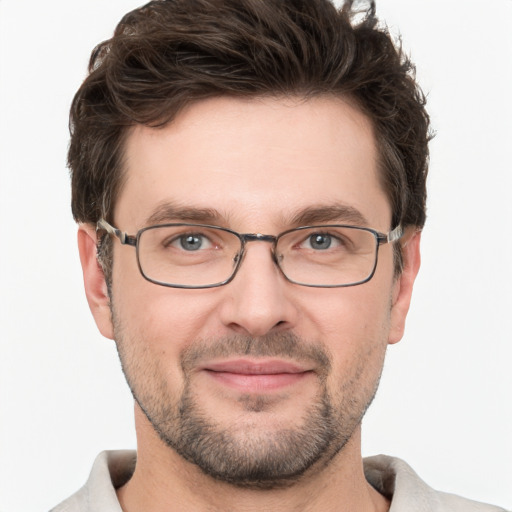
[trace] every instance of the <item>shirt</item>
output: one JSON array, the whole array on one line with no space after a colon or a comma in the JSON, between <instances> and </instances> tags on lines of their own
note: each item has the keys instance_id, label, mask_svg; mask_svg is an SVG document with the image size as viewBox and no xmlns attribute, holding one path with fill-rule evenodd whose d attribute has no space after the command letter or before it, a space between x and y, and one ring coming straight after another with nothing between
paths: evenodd
<instances>
[{"instance_id":1,"label":"shirt","mask_svg":"<svg viewBox=\"0 0 512 512\"><path fill-rule=\"evenodd\" d=\"M506 512L505 509L469 500L458 496L437 491L433 489L420 479L410 466L400 459L383 455L363 459L366 479L379 492L391 500L390 512ZM131 476L135 466L136 451L105 451L99 454L95 461L87 482L78 492L49 512L122 512L115 490L127 482Z\"/></svg>"}]
</instances>

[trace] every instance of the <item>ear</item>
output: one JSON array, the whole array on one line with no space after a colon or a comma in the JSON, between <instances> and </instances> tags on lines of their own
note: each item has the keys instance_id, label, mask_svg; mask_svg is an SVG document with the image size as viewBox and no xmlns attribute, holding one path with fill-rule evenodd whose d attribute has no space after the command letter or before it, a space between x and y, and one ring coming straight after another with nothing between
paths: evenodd
<instances>
[{"instance_id":1,"label":"ear","mask_svg":"<svg viewBox=\"0 0 512 512\"><path fill-rule=\"evenodd\" d=\"M102 335L110 339L114 338L110 307L110 301L103 271L97 260L97 237L96 232L93 226L85 224L80 224L78 232L78 246L84 281L85 291L88 303L98 328Z\"/></svg>"},{"instance_id":2,"label":"ear","mask_svg":"<svg viewBox=\"0 0 512 512\"><path fill-rule=\"evenodd\" d=\"M406 318L410 304L414 282L420 267L420 244L421 232L414 227L410 227L406 232L402 240L403 269L401 273L395 280L392 295L391 317L390 328L388 343L393 344L398 342L402 338L404 331Z\"/></svg>"}]
</instances>

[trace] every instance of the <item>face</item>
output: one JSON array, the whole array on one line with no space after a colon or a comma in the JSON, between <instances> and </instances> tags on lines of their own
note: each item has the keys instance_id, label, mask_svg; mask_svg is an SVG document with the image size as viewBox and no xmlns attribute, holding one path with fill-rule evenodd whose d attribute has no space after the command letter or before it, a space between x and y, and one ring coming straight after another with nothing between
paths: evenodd
<instances>
[{"instance_id":1,"label":"face","mask_svg":"<svg viewBox=\"0 0 512 512\"><path fill-rule=\"evenodd\" d=\"M376 274L366 284L345 288L309 288L287 282L272 260L269 242L251 242L233 282L218 288L189 290L162 287L146 281L138 270L134 248L114 242L111 321L105 287L94 260L94 234L83 227L80 246L89 303L102 333L115 339L129 385L150 429L185 459L200 467L205 473L235 485L269 487L289 482L332 461L357 431L360 421L376 390L387 344L400 339L418 264L417 243L414 239L405 250L405 270L401 277L394 278L392 244L380 246ZM114 225L131 235L147 225L169 222L189 222L213 224L243 233L277 234L303 224L358 224L388 233L391 216L390 205L379 183L375 143L370 122L358 110L337 98L319 98L306 101L275 99L242 100L219 98L192 105L166 128L134 127L126 143L126 180L116 203Z\"/></svg>"}]
</instances>

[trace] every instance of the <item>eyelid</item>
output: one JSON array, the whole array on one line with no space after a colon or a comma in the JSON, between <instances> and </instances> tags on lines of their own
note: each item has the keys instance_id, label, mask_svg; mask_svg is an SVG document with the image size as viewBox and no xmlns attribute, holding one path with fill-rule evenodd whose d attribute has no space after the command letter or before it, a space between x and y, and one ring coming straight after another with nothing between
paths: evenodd
<instances>
[{"instance_id":1,"label":"eyelid","mask_svg":"<svg viewBox=\"0 0 512 512\"><path fill-rule=\"evenodd\" d=\"M341 238L335 234L332 233L328 231L317 231L319 232L312 231L314 232L310 232L303 242L310 241L312 237L317 235L329 237L331 242L331 243L328 248L336 247L340 247L338 246L343 245ZM311 242L308 243L311 245Z\"/></svg>"},{"instance_id":2,"label":"eyelid","mask_svg":"<svg viewBox=\"0 0 512 512\"><path fill-rule=\"evenodd\" d=\"M215 243L204 233L199 230L183 229L185 230L181 231L164 238L164 247L174 246L180 249L184 248L179 246L180 241L189 237L196 237L201 240L201 244L200 249L205 249L210 248L215 246ZM208 247L202 247L206 243ZM183 226L185 229L188 226Z\"/></svg>"},{"instance_id":3,"label":"eyelid","mask_svg":"<svg viewBox=\"0 0 512 512\"><path fill-rule=\"evenodd\" d=\"M317 230L314 226L308 226L307 230L303 230L291 231L286 234L290 237L291 235L290 241L291 245L297 247L302 246L303 248L305 244L310 244L311 237L317 235L330 237L336 247L343 244L342 240L342 236L339 236L333 228L329 228L324 226L319 226Z\"/></svg>"}]
</instances>

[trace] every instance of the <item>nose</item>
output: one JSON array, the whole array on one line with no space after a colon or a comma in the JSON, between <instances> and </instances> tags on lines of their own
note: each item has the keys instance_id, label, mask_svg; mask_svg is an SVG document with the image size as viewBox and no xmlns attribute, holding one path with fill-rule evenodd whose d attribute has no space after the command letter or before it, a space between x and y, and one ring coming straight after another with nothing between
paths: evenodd
<instances>
[{"instance_id":1,"label":"nose","mask_svg":"<svg viewBox=\"0 0 512 512\"><path fill-rule=\"evenodd\" d=\"M294 295L297 287L286 280L274 262L269 243L249 243L246 248L243 260L237 274L232 281L225 286L223 290L226 294L221 306L220 318L224 325L236 333L255 337L262 336L271 332L287 330L292 328L296 323L298 316Z\"/></svg>"}]
</instances>

